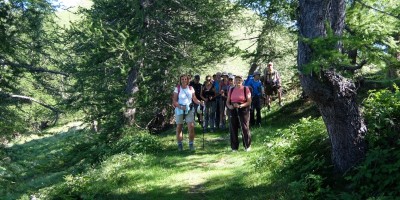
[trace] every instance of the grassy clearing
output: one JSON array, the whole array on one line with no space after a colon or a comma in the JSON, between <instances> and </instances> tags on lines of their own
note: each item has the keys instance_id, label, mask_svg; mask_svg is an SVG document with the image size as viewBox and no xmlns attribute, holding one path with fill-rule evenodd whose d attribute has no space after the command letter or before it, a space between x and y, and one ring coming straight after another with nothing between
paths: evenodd
<instances>
[{"instance_id":1,"label":"grassy clearing","mask_svg":"<svg viewBox=\"0 0 400 200\"><path fill-rule=\"evenodd\" d=\"M1 196L5 199L28 199L30 195L43 199L279 199L286 188L284 183L271 182L275 169L265 168L261 169L256 167L258 160L268 146L266 142L280 137L274 133L279 129L296 122L301 114L294 112L296 107L305 109L297 112L309 115L313 113L312 105L296 102L285 105L280 111L274 104L271 112L263 111L267 119L263 121L262 127L252 129L253 146L251 152L246 152L242 149L238 152L231 152L228 131L222 131L204 134L204 149L202 148L203 138L200 127L196 127L197 136L196 141L196 152L188 151L188 143L186 138L183 152L178 152L176 142L174 130L170 130L159 136L151 136L146 133L142 133L137 136L127 137L121 141L108 147L96 143L97 135L79 129L78 124L62 129L54 129L34 139L27 138L21 139L5 149L7 157L2 161L1 176ZM275 120L284 116L286 121Z\"/></svg>"}]
</instances>

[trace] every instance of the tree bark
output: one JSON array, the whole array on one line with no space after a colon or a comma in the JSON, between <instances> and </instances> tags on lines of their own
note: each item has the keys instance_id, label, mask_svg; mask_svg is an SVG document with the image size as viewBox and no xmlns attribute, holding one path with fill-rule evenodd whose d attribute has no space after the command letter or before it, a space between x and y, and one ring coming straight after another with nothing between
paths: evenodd
<instances>
[{"instance_id":1,"label":"tree bark","mask_svg":"<svg viewBox=\"0 0 400 200\"><path fill-rule=\"evenodd\" d=\"M136 108L134 106L135 99L134 98L134 94L138 92L139 88L137 82L138 75L139 73L139 69L143 67L144 65L145 49L142 49L141 53L142 53L139 57L137 66L132 66L129 72L127 82L126 93L130 96L126 102L126 108L124 114L127 124L131 126L134 125L135 121ZM141 29L139 38L140 44L140 48L145 48L146 44L146 31L148 31L149 25L149 19L147 14L147 10L149 6L151 6L154 2L151 0L140 0L140 11L143 17L142 29Z\"/></svg>"},{"instance_id":2,"label":"tree bark","mask_svg":"<svg viewBox=\"0 0 400 200\"><path fill-rule=\"evenodd\" d=\"M127 124L130 126L134 125L135 121L136 108L134 106L134 102L135 102L134 98L134 94L139 91L138 85L137 83L138 71L138 67L132 67L129 72L127 82L126 93L130 96L126 102L126 108L124 114L125 119ZM144 65L143 64L141 60L141 63L138 65L140 66Z\"/></svg>"},{"instance_id":3,"label":"tree bark","mask_svg":"<svg viewBox=\"0 0 400 200\"><path fill-rule=\"evenodd\" d=\"M254 71L258 68L258 65L256 63L252 63L249 70L248 75L253 75ZM257 69L260 70L262 69Z\"/></svg>"},{"instance_id":4,"label":"tree bark","mask_svg":"<svg viewBox=\"0 0 400 200\"><path fill-rule=\"evenodd\" d=\"M316 103L322 116L328 132L332 147L332 161L336 171L342 174L356 165L365 157L366 147L364 137L366 133L367 129L365 125L358 106L356 102L356 89L354 83L344 78L333 69L321 70L320 74L313 73L309 74L302 74L300 78L302 86L307 95ZM299 0L299 6L300 10L299 15L299 27L300 37L310 39L321 37L326 37L327 28L331 28L337 36L341 35L344 27L345 11L345 0ZM313 61L313 54L319 53L313 51L312 47L300 38L298 45L298 57L297 59L299 71L303 71L307 64ZM339 42L335 48L341 52L341 43ZM329 22L330 27L326 27L327 23Z\"/></svg>"}]
</instances>

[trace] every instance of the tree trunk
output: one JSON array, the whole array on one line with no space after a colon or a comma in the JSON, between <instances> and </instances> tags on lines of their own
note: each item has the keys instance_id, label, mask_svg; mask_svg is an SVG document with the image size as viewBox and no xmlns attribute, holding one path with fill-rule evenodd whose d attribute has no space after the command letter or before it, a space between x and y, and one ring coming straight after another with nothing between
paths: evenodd
<instances>
[{"instance_id":1,"label":"tree trunk","mask_svg":"<svg viewBox=\"0 0 400 200\"><path fill-rule=\"evenodd\" d=\"M253 75L254 71L258 68L258 65L256 63L252 63L250 68L249 71L248 75ZM257 69L260 70L262 69Z\"/></svg>"},{"instance_id":2,"label":"tree trunk","mask_svg":"<svg viewBox=\"0 0 400 200\"><path fill-rule=\"evenodd\" d=\"M134 94L139 91L138 84L137 85L138 68L133 66L129 72L127 83L126 92L126 93L130 95L126 103L126 107L127 105L124 115L126 120L126 124L130 125L130 126L134 124L135 122L135 117L136 109L134 106ZM143 63L138 64L141 66L142 64Z\"/></svg>"},{"instance_id":3,"label":"tree trunk","mask_svg":"<svg viewBox=\"0 0 400 200\"><path fill-rule=\"evenodd\" d=\"M355 84L336 73L333 69L321 71L320 76L314 73L301 75L301 83L304 90L311 99L316 102L328 131L332 147L332 161L337 172L343 173L357 164L365 157L366 147L364 137L367 130L356 101ZM300 10L299 19L300 37L311 39L326 36L328 21L330 26L336 35L340 36L343 30L345 15L345 0L299 0L299 6ZM313 51L312 47L304 41L300 39L298 45L298 67L300 71L303 71L306 65L312 61L313 54L318 53ZM341 51L341 45L339 42L335 48Z\"/></svg>"},{"instance_id":4,"label":"tree trunk","mask_svg":"<svg viewBox=\"0 0 400 200\"><path fill-rule=\"evenodd\" d=\"M132 66L129 72L127 82L126 93L130 96L126 103L126 108L124 114L127 124L131 126L135 123L135 119L136 109L134 106L135 99L134 98L134 94L139 91L139 86L138 88L137 80L140 68L143 68L144 64L144 59L146 50L144 49L146 45L146 33L149 28L149 20L147 12L148 7L154 3L153 0L140 0L140 12L142 13L143 19L142 28L140 32L140 37L139 37L141 49L141 56L139 56L138 62L137 66Z\"/></svg>"},{"instance_id":5,"label":"tree trunk","mask_svg":"<svg viewBox=\"0 0 400 200\"><path fill-rule=\"evenodd\" d=\"M395 79L399 78L398 70L399 66L398 64L396 65L395 63L391 63L388 65L388 69L387 76L389 79ZM396 51L394 53L395 58L396 56L397 61L400 61L400 52ZM398 43L400 40L400 34L398 34L395 38L397 41Z\"/></svg>"}]
</instances>

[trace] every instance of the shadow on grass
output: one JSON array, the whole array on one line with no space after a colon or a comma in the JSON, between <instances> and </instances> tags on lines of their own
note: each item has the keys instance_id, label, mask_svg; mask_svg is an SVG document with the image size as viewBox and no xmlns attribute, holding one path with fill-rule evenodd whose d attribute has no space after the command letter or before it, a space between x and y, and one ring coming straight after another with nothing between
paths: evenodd
<instances>
[{"instance_id":1,"label":"shadow on grass","mask_svg":"<svg viewBox=\"0 0 400 200\"><path fill-rule=\"evenodd\" d=\"M265 126L272 126L278 128L286 127L294 123L298 122L298 120L304 117L311 117L315 118L320 116L319 110L312 101L308 100L297 100L285 105L277 110L273 110L269 113L264 107L262 111L263 115L262 124L265 128Z\"/></svg>"},{"instance_id":2,"label":"shadow on grass","mask_svg":"<svg viewBox=\"0 0 400 200\"><path fill-rule=\"evenodd\" d=\"M10 147L6 148L7 154L9 158L9 162L3 163L8 175L5 183L8 184L2 188L10 199L18 199L17 197L28 192L53 185L63 181L63 177L68 174L75 174L85 172L98 156L94 154L96 151L92 148L95 144L91 134L83 131L70 130L60 133L50 136L32 140L21 144L16 144Z\"/></svg>"}]
</instances>

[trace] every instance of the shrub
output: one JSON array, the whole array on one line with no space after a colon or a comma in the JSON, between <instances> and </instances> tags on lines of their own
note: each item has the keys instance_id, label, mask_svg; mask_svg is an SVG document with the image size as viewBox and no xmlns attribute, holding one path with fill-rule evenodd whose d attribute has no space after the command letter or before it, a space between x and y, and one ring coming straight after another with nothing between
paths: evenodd
<instances>
[{"instance_id":1,"label":"shrub","mask_svg":"<svg viewBox=\"0 0 400 200\"><path fill-rule=\"evenodd\" d=\"M400 142L399 138L400 126L400 95L399 88L395 85L394 92L387 90L375 91L371 91L368 98L364 102L364 112L369 131L367 137L369 148L365 161L352 172L348 174L347 179L352 182L351 188L359 194L346 194L346 195L363 199L371 198L388 199L394 199L400 195L400 174L398 170L400 167Z\"/></svg>"},{"instance_id":2,"label":"shrub","mask_svg":"<svg viewBox=\"0 0 400 200\"><path fill-rule=\"evenodd\" d=\"M123 137L121 138L114 144L111 147L113 154L118 153L124 152L128 154L147 153L156 153L160 151L162 146L157 137L152 135L147 131L142 131L138 130L135 128L131 128L124 130Z\"/></svg>"},{"instance_id":3,"label":"shrub","mask_svg":"<svg viewBox=\"0 0 400 200\"><path fill-rule=\"evenodd\" d=\"M400 128L400 92L398 87L394 84L394 93L386 89L385 90L377 91L374 90L370 92L369 96L364 102L364 112L365 116L368 126L369 131L368 134L368 141L370 145L370 148L381 147L394 146L398 145Z\"/></svg>"},{"instance_id":4,"label":"shrub","mask_svg":"<svg viewBox=\"0 0 400 200\"><path fill-rule=\"evenodd\" d=\"M313 199L320 195L326 191L327 179L328 175L332 170L330 159L330 146L325 126L321 118L317 119L303 118L300 122L293 125L287 129L279 130L276 133L279 137L272 139L268 138L264 141L266 149L256 162L256 166L260 171L264 168L276 169L275 174L276 179L281 182L284 177L288 183L288 187L287 198L304 199Z\"/></svg>"}]
</instances>

